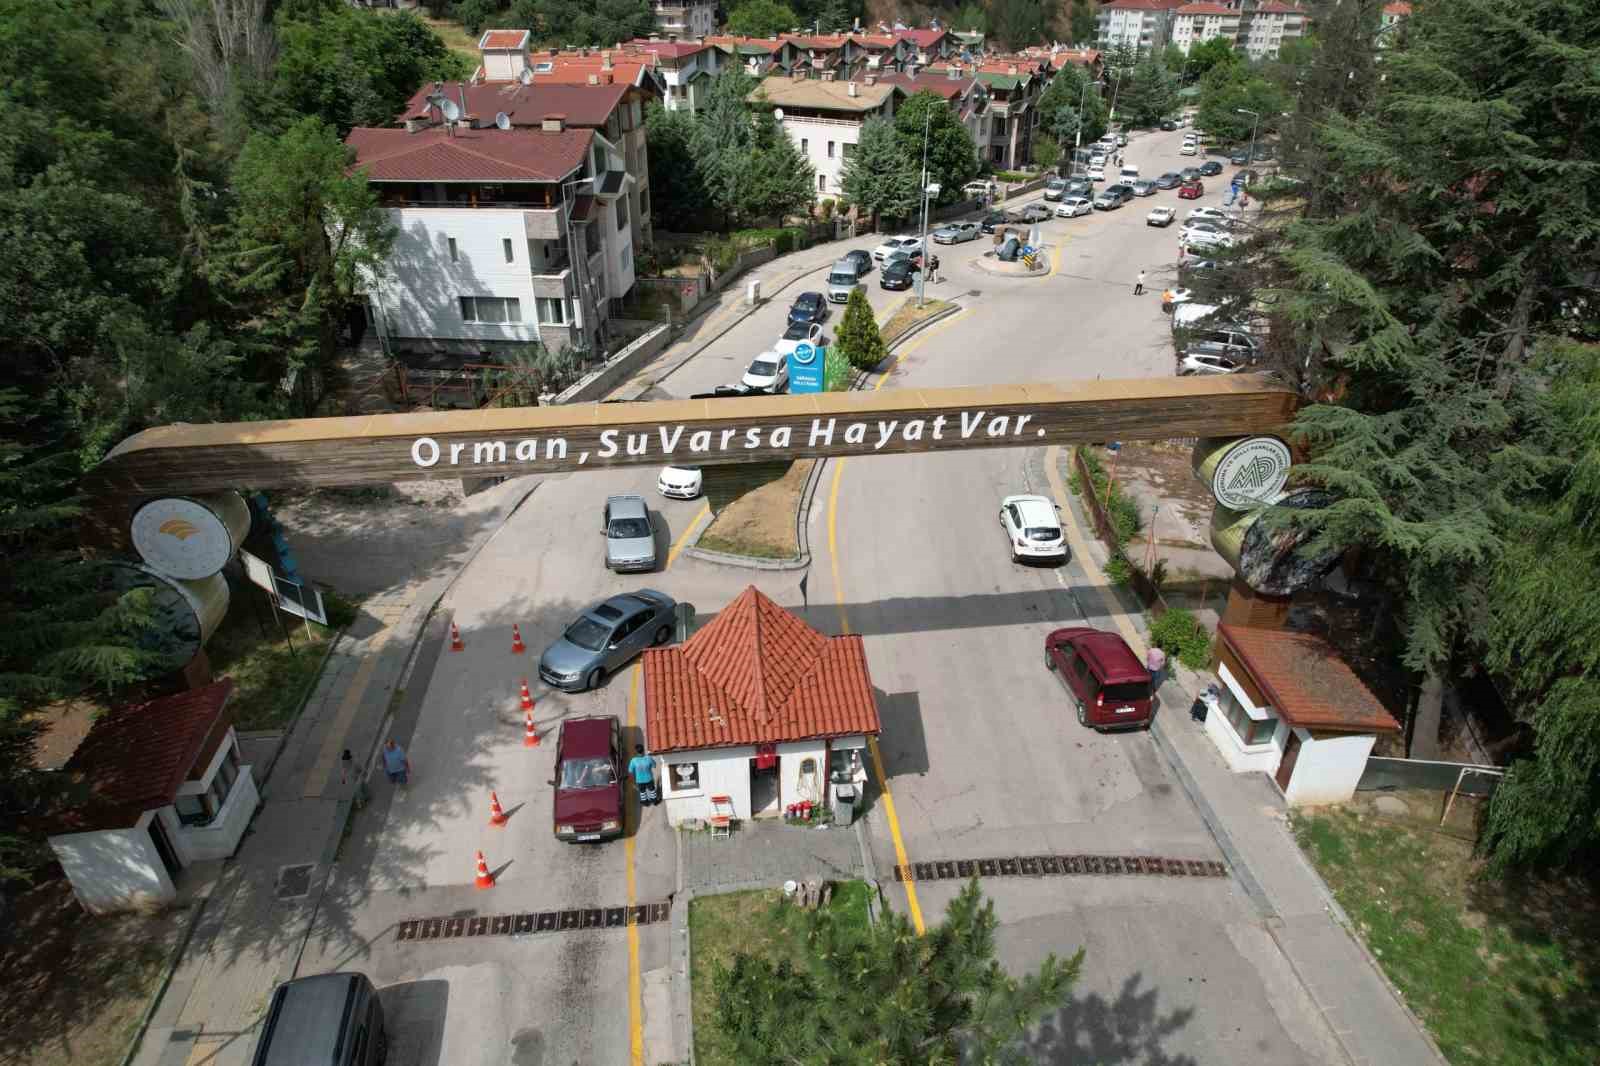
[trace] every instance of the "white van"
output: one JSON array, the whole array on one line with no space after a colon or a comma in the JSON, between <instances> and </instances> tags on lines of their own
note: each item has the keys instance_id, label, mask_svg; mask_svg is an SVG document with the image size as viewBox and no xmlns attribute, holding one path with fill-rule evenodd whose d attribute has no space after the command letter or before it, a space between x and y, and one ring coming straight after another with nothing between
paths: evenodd
<instances>
[{"instance_id":1,"label":"white van","mask_svg":"<svg viewBox=\"0 0 1600 1066\"><path fill-rule=\"evenodd\" d=\"M1119 174L1120 180L1130 184L1139 180L1139 168L1135 165L1123 165L1120 169Z\"/></svg>"}]
</instances>

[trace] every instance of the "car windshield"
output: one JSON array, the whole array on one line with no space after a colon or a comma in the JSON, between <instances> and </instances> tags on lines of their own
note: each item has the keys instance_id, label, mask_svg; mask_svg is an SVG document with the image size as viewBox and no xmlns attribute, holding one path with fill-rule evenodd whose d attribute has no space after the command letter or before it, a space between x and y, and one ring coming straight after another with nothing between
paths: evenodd
<instances>
[{"instance_id":1,"label":"car windshield","mask_svg":"<svg viewBox=\"0 0 1600 1066\"><path fill-rule=\"evenodd\" d=\"M1148 698L1150 694L1148 682L1133 682L1106 685L1103 690L1104 699L1109 702L1136 701Z\"/></svg>"},{"instance_id":2,"label":"car windshield","mask_svg":"<svg viewBox=\"0 0 1600 1066\"><path fill-rule=\"evenodd\" d=\"M650 525L646 518L631 517L613 519L608 528L608 537L615 539L630 539L641 538L650 536Z\"/></svg>"},{"instance_id":3,"label":"car windshield","mask_svg":"<svg viewBox=\"0 0 1600 1066\"><path fill-rule=\"evenodd\" d=\"M783 339L788 340L805 340L809 335L809 326L804 323L792 323L786 331ZM832 275L837 278L840 275Z\"/></svg>"},{"instance_id":4,"label":"car windshield","mask_svg":"<svg viewBox=\"0 0 1600 1066\"><path fill-rule=\"evenodd\" d=\"M617 783L614 769L610 761L604 758L568 759L562 763L559 788L566 790L580 790L612 787Z\"/></svg>"},{"instance_id":5,"label":"car windshield","mask_svg":"<svg viewBox=\"0 0 1600 1066\"><path fill-rule=\"evenodd\" d=\"M775 363L763 360L755 360L750 366L748 372L754 376L772 376L775 372Z\"/></svg>"},{"instance_id":6,"label":"car windshield","mask_svg":"<svg viewBox=\"0 0 1600 1066\"><path fill-rule=\"evenodd\" d=\"M585 650L596 651L605 646L611 632L610 628L592 619L584 617L572 624L564 633L564 638L569 642Z\"/></svg>"},{"instance_id":7,"label":"car windshield","mask_svg":"<svg viewBox=\"0 0 1600 1066\"><path fill-rule=\"evenodd\" d=\"M856 279L853 273L831 273L828 280L830 284L847 286L854 285ZM785 339L804 339L807 335L804 323L794 325L785 335Z\"/></svg>"},{"instance_id":8,"label":"car windshield","mask_svg":"<svg viewBox=\"0 0 1600 1066\"><path fill-rule=\"evenodd\" d=\"M1026 535L1029 540L1040 542L1054 542L1060 540L1062 535L1059 529L1044 527L1031 527L1026 530Z\"/></svg>"}]
</instances>

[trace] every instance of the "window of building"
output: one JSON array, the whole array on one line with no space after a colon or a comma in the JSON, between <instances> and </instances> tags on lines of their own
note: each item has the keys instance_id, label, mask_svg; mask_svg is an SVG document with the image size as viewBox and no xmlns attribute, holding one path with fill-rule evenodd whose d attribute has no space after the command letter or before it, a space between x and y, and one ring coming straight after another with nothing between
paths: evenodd
<instances>
[{"instance_id":1,"label":"window of building","mask_svg":"<svg viewBox=\"0 0 1600 1066\"><path fill-rule=\"evenodd\" d=\"M800 145L801 152L804 154L809 154L809 138L801 138Z\"/></svg>"},{"instance_id":2,"label":"window of building","mask_svg":"<svg viewBox=\"0 0 1600 1066\"><path fill-rule=\"evenodd\" d=\"M835 141L828 141L826 152L827 158L831 159L835 157Z\"/></svg>"},{"instance_id":3,"label":"window of building","mask_svg":"<svg viewBox=\"0 0 1600 1066\"><path fill-rule=\"evenodd\" d=\"M842 143L841 154L844 159L849 159L852 155L857 145L849 142Z\"/></svg>"},{"instance_id":4,"label":"window of building","mask_svg":"<svg viewBox=\"0 0 1600 1066\"><path fill-rule=\"evenodd\" d=\"M641 217L649 214L649 195L648 188L639 188L638 195L639 210Z\"/></svg>"},{"instance_id":5,"label":"window of building","mask_svg":"<svg viewBox=\"0 0 1600 1066\"><path fill-rule=\"evenodd\" d=\"M620 265L622 272L626 273L631 270L631 246L624 246L620 258Z\"/></svg>"},{"instance_id":6,"label":"window of building","mask_svg":"<svg viewBox=\"0 0 1600 1066\"><path fill-rule=\"evenodd\" d=\"M451 262L459 262L457 239L450 236L447 240L449 258Z\"/></svg>"},{"instance_id":7,"label":"window of building","mask_svg":"<svg viewBox=\"0 0 1600 1066\"><path fill-rule=\"evenodd\" d=\"M616 229L620 230L626 228L629 222L629 202L627 196L621 196L615 202L615 211L617 219Z\"/></svg>"},{"instance_id":8,"label":"window of building","mask_svg":"<svg viewBox=\"0 0 1600 1066\"><path fill-rule=\"evenodd\" d=\"M698 763L669 763L667 767L666 782L670 791L676 793L695 792L700 788Z\"/></svg>"},{"instance_id":9,"label":"window of building","mask_svg":"<svg viewBox=\"0 0 1600 1066\"><path fill-rule=\"evenodd\" d=\"M818 174L817 177L817 188L819 192L826 192L826 175Z\"/></svg>"},{"instance_id":10,"label":"window of building","mask_svg":"<svg viewBox=\"0 0 1600 1066\"><path fill-rule=\"evenodd\" d=\"M193 826L208 826L221 812L239 775L241 768L236 746L229 744L207 789L203 792L183 794L175 797L174 806L181 824Z\"/></svg>"},{"instance_id":11,"label":"window of building","mask_svg":"<svg viewBox=\"0 0 1600 1066\"><path fill-rule=\"evenodd\" d=\"M539 323L551 325L565 325L567 321L567 300L563 298L556 298L536 297L536 307Z\"/></svg>"},{"instance_id":12,"label":"window of building","mask_svg":"<svg viewBox=\"0 0 1600 1066\"><path fill-rule=\"evenodd\" d=\"M1269 743L1276 731L1277 719L1270 716L1264 719L1253 719L1232 691L1224 685L1219 707L1233 731L1242 743L1247 746Z\"/></svg>"},{"instance_id":13,"label":"window of building","mask_svg":"<svg viewBox=\"0 0 1600 1066\"><path fill-rule=\"evenodd\" d=\"M459 297L463 322L496 324L521 322L520 311L520 301L516 298L480 297Z\"/></svg>"}]
</instances>

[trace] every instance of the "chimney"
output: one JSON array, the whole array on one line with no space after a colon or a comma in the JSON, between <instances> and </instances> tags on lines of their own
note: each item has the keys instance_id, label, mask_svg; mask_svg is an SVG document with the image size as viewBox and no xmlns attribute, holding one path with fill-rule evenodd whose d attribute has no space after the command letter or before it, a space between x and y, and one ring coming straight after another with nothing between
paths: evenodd
<instances>
[{"instance_id":1,"label":"chimney","mask_svg":"<svg viewBox=\"0 0 1600 1066\"><path fill-rule=\"evenodd\" d=\"M609 71L613 69L613 63L611 57L611 53L608 51L602 53L602 62L601 69L605 71Z\"/></svg>"},{"instance_id":2,"label":"chimney","mask_svg":"<svg viewBox=\"0 0 1600 1066\"><path fill-rule=\"evenodd\" d=\"M566 116L563 114L550 114L543 116L541 126L542 131L547 132L562 132L565 127L565 122Z\"/></svg>"},{"instance_id":3,"label":"chimney","mask_svg":"<svg viewBox=\"0 0 1600 1066\"><path fill-rule=\"evenodd\" d=\"M853 98L858 96L858 87L856 82L852 80L853 81L848 82L848 95Z\"/></svg>"},{"instance_id":4,"label":"chimney","mask_svg":"<svg viewBox=\"0 0 1600 1066\"><path fill-rule=\"evenodd\" d=\"M600 83L600 76L596 73L589 73L587 76L587 83L592 86L598 86Z\"/></svg>"}]
</instances>

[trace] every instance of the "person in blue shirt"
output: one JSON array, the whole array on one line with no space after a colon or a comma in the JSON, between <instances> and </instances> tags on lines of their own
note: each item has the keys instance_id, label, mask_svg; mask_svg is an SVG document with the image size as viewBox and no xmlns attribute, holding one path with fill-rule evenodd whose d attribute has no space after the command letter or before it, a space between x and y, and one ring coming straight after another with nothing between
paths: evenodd
<instances>
[{"instance_id":1,"label":"person in blue shirt","mask_svg":"<svg viewBox=\"0 0 1600 1066\"><path fill-rule=\"evenodd\" d=\"M410 767L409 760L404 750L391 738L386 741L382 754L385 771L390 781L403 786L407 784Z\"/></svg>"},{"instance_id":2,"label":"person in blue shirt","mask_svg":"<svg viewBox=\"0 0 1600 1066\"><path fill-rule=\"evenodd\" d=\"M654 771L654 761L646 755L642 745L636 743L634 756L627 765L627 770L633 777L640 794L642 805L652 805L659 802L659 794L655 792ZM646 803L644 798L646 794L652 794L655 798Z\"/></svg>"}]
</instances>

